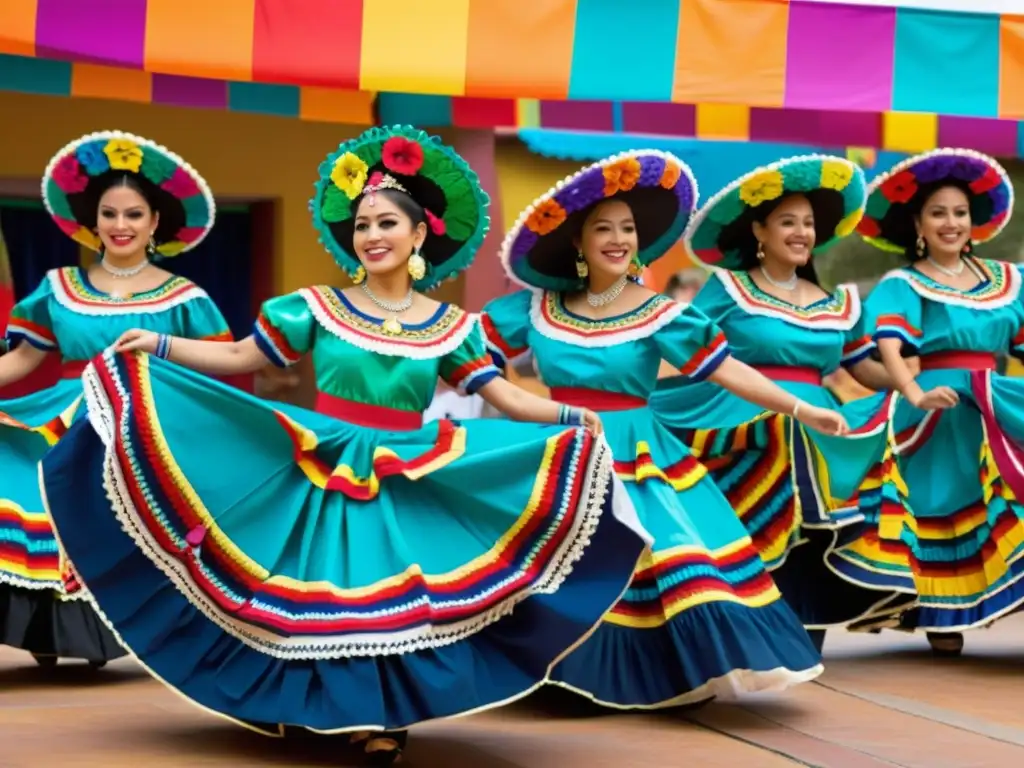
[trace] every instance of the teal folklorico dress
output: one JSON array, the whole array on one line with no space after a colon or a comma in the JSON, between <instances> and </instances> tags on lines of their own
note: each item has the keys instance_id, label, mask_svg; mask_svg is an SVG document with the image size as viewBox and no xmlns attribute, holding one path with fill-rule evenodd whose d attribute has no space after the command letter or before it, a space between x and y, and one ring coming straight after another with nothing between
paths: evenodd
<instances>
[{"instance_id":1,"label":"teal folklorico dress","mask_svg":"<svg viewBox=\"0 0 1024 768\"><path fill-rule=\"evenodd\" d=\"M648 405L662 358L679 368L690 383L704 380L729 356L730 349L720 328L697 310L656 295L626 314L595 321L570 312L558 291L523 290L495 300L485 307L483 321L492 355L501 366L518 357L531 353L554 400L580 403L600 413L615 460L614 466L654 543L640 563L630 587L591 638L554 669L551 680L607 706L622 708L666 707L757 690L776 690L815 678L821 671L820 658L793 612L786 605L739 520L694 453L666 426Z\"/></svg>"},{"instance_id":2,"label":"teal folklorico dress","mask_svg":"<svg viewBox=\"0 0 1024 768\"><path fill-rule=\"evenodd\" d=\"M200 706L272 735L291 724L319 731L397 730L426 720L500 706L545 682L551 666L588 633L621 595L648 540L614 474L609 446L584 428L487 420L421 422L439 377L470 393L497 376L477 318L443 303L428 320L394 334L378 319L358 311L339 289L317 285L264 303L253 336L266 358L283 367L310 353L319 391L316 412L252 397L187 369L141 353L105 353L84 373L91 428L77 425L43 463L44 486L61 539L104 617L150 672Z\"/></svg>"},{"instance_id":3,"label":"teal folklorico dress","mask_svg":"<svg viewBox=\"0 0 1024 768\"><path fill-rule=\"evenodd\" d=\"M747 271L717 269L692 303L721 326L736 358L757 369L804 402L842 412L853 430L845 437L831 437L805 428L787 416L767 413L712 383L694 385L681 376L660 380L650 404L662 421L671 426L693 449L735 509L788 602L808 628L821 629L889 615L913 594L903 558L885 554L872 536L883 510L899 504L890 476L886 440L889 395L880 394L842 404L821 380L842 366L852 366L876 351L867 331L857 286L841 286L829 296L802 308L762 291Z\"/></svg>"},{"instance_id":4,"label":"teal folklorico dress","mask_svg":"<svg viewBox=\"0 0 1024 768\"><path fill-rule=\"evenodd\" d=\"M53 444L60 440L72 423L83 415L81 374L88 360L113 343L124 331L136 327L198 339L222 340L231 338L226 322L207 293L186 278L172 277L156 289L121 299L101 292L91 285L85 269L72 267L50 270L37 288L13 308L5 336L10 350L24 343L62 356L64 377L52 387L26 396L0 402L0 566L0 642L46 657L73 657L100 663L125 654L82 597L81 587L70 565L62 558L40 494L37 465Z\"/></svg>"},{"instance_id":5,"label":"teal folklorico dress","mask_svg":"<svg viewBox=\"0 0 1024 768\"><path fill-rule=\"evenodd\" d=\"M960 405L947 410L923 412L899 397L892 416L891 439L903 491L903 505L881 520L876 535L886 548L901 553L912 569L911 577L918 596L918 607L904 618L908 628L945 632L982 627L1024 605L1024 401L1024 381L995 373L997 355L1024 353L1024 305L1021 300L1021 276L1018 266L994 260L967 258L967 266L980 278L975 288L963 290L947 287L909 266L886 274L867 302L875 339L894 338L901 340L905 356L920 356L922 371L917 380L923 391L947 385L960 395Z\"/></svg>"}]
</instances>

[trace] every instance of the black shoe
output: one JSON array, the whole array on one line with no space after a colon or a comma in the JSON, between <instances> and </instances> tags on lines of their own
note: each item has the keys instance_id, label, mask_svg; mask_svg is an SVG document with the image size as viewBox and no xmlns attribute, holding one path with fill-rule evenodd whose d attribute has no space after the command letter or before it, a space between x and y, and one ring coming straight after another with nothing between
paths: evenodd
<instances>
[{"instance_id":1,"label":"black shoe","mask_svg":"<svg viewBox=\"0 0 1024 768\"><path fill-rule=\"evenodd\" d=\"M814 629L810 630L806 630L816 650L821 655L826 635L826 629Z\"/></svg>"}]
</instances>

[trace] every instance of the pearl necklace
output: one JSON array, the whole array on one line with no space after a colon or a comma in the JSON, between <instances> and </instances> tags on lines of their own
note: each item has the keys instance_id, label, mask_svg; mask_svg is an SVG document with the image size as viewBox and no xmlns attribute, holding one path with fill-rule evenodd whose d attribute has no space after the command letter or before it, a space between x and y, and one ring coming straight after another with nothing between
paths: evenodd
<instances>
[{"instance_id":1,"label":"pearl necklace","mask_svg":"<svg viewBox=\"0 0 1024 768\"><path fill-rule=\"evenodd\" d=\"M384 320L382 324L382 330L389 335L400 335L404 328L396 315L406 311L412 306L414 293L411 285L406 296L398 301L393 301L382 299L374 294L365 282L360 284L362 290L372 303L385 312L392 313L391 317Z\"/></svg>"},{"instance_id":2,"label":"pearl necklace","mask_svg":"<svg viewBox=\"0 0 1024 768\"><path fill-rule=\"evenodd\" d=\"M935 269L944 274L951 277L957 277L961 275L967 263L961 258L958 259L956 267L950 268L939 263L930 255L925 258Z\"/></svg>"},{"instance_id":3,"label":"pearl necklace","mask_svg":"<svg viewBox=\"0 0 1024 768\"><path fill-rule=\"evenodd\" d=\"M790 278L783 280L779 280L773 279L766 269L762 265L761 270L761 274L769 284L781 290L793 291L797 288L799 277L794 273Z\"/></svg>"},{"instance_id":4,"label":"pearl necklace","mask_svg":"<svg viewBox=\"0 0 1024 768\"><path fill-rule=\"evenodd\" d=\"M139 274L151 264L148 260L144 260L140 263L132 267L125 268L117 267L109 263L105 257L100 260L101 268L116 279L124 279L132 277Z\"/></svg>"},{"instance_id":5,"label":"pearl necklace","mask_svg":"<svg viewBox=\"0 0 1024 768\"><path fill-rule=\"evenodd\" d=\"M592 307L597 308L608 305L617 299L623 291L627 283L627 276L623 275L614 284L604 291L600 293L594 293L587 289L587 298L588 304Z\"/></svg>"}]
</instances>

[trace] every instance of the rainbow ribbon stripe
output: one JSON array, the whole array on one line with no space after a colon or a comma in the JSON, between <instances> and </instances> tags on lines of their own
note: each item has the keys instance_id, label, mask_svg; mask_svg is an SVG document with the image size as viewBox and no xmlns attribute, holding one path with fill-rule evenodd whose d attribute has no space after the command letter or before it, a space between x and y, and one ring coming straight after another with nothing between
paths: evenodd
<instances>
[{"instance_id":1,"label":"rainbow ribbon stripe","mask_svg":"<svg viewBox=\"0 0 1024 768\"><path fill-rule=\"evenodd\" d=\"M1011 0L843 0L643 0L262 0L4 0L0 5L0 53L121 67L154 74L153 80L138 77L133 93L159 101L188 78L372 92L388 92L496 99L522 98L710 104L844 111L931 113L980 118L1024 119L1024 15L1010 15ZM300 91L299 112L314 115L317 92ZM211 84L207 101L220 100L223 87ZM198 99L199 86L189 81L190 98ZM251 98L239 87L237 99Z\"/></svg>"}]
</instances>

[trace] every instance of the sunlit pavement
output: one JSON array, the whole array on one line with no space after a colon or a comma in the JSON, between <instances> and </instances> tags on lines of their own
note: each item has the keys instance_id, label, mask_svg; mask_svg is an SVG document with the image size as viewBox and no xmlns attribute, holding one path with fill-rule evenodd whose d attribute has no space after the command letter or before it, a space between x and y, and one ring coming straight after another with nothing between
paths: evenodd
<instances>
[{"instance_id":1,"label":"sunlit pavement","mask_svg":"<svg viewBox=\"0 0 1024 768\"><path fill-rule=\"evenodd\" d=\"M989 630L968 634L963 658L933 659L923 638L888 632L878 635L830 634L825 646L826 672L818 682L736 704L713 704L697 710L657 714L604 714L577 706L568 712L563 701L528 702L488 714L425 725L413 731L403 765L415 768L629 768L633 766L772 768L779 766L958 768L1018 768L1024 764L1024 616L1007 619ZM171 766L346 766L363 764L342 738L267 739L200 712L123 659L100 672L69 662L49 671L38 668L28 655L0 648L0 768L48 768L52 766L132 766L136 768Z\"/></svg>"}]
</instances>

